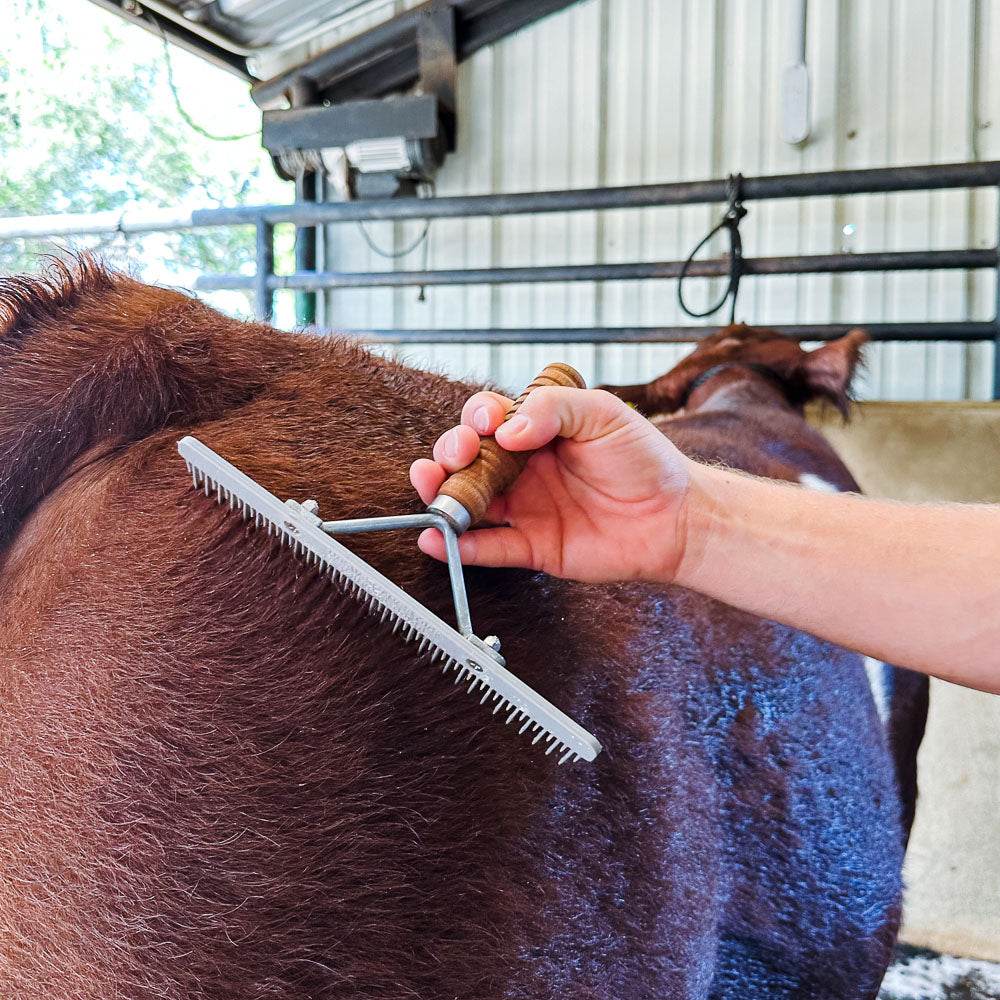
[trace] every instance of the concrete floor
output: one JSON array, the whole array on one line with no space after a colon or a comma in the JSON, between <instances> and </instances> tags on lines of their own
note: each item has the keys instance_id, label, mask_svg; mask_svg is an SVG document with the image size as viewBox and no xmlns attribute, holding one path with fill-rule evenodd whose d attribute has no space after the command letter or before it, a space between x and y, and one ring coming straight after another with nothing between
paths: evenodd
<instances>
[{"instance_id":1,"label":"concrete floor","mask_svg":"<svg viewBox=\"0 0 1000 1000\"><path fill-rule=\"evenodd\" d=\"M898 950L896 963L887 971L878 1000L1000 1000L1000 964L942 955L933 951L902 945Z\"/></svg>"}]
</instances>

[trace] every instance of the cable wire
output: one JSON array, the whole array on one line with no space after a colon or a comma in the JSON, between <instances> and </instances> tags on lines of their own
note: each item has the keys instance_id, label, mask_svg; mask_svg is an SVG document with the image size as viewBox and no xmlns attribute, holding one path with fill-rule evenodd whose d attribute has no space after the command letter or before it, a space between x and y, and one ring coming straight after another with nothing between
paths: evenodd
<instances>
[{"instance_id":1,"label":"cable wire","mask_svg":"<svg viewBox=\"0 0 1000 1000\"><path fill-rule=\"evenodd\" d=\"M359 221L357 225L367 246L376 254L386 259L396 259L406 256L416 250L428 236L430 225L430 220L426 220L423 230L417 238L406 248L396 251L385 251L376 244L363 223Z\"/></svg>"},{"instance_id":2,"label":"cable wire","mask_svg":"<svg viewBox=\"0 0 1000 1000\"><path fill-rule=\"evenodd\" d=\"M174 79L172 59L170 54L168 37L159 20L146 10L145 15L156 28L162 40L167 72L167 81L178 113L187 125L200 135L213 141L238 141L258 135L260 130L236 135L218 135L210 132L194 121L182 105L177 87Z\"/></svg>"}]
</instances>

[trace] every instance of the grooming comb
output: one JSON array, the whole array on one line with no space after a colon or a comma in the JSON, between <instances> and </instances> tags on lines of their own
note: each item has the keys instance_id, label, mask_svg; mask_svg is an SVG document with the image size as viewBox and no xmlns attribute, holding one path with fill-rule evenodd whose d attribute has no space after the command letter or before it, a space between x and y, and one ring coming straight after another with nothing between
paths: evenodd
<instances>
[{"instance_id":1,"label":"grooming comb","mask_svg":"<svg viewBox=\"0 0 1000 1000\"><path fill-rule=\"evenodd\" d=\"M454 671L456 683L464 682L496 716L506 712L506 721L560 760L595 759L602 746L592 735L508 670L499 651L501 642L493 635L480 640L473 632L457 538L483 516L491 500L510 486L526 465L532 452L507 452L492 438L483 438L477 460L448 478L424 514L323 521L315 501L282 501L194 437L187 436L177 443L196 487L284 543L350 595L366 604L369 610L396 633L417 644L417 655L426 653L446 671ZM452 627L335 539L334 535L433 526L444 536L457 628ZM581 376L567 364L549 364L512 405L504 418L509 420L530 392L541 386L585 387Z\"/></svg>"}]
</instances>

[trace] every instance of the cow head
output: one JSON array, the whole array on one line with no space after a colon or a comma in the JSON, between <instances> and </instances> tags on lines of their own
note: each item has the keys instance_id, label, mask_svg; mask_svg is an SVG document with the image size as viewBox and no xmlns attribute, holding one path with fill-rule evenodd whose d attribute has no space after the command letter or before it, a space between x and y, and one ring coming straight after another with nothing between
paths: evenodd
<instances>
[{"instance_id":1,"label":"cow head","mask_svg":"<svg viewBox=\"0 0 1000 1000\"><path fill-rule=\"evenodd\" d=\"M732 367L766 378L779 388L791 406L799 410L813 398L831 402L846 417L848 410L850 385L868 334L861 330L853 330L841 338L812 351L804 351L797 342L774 331L739 324L729 326L700 342L694 351L670 371L649 383L627 386L603 386L648 416L674 412L684 407L695 408L706 374Z\"/></svg>"}]
</instances>

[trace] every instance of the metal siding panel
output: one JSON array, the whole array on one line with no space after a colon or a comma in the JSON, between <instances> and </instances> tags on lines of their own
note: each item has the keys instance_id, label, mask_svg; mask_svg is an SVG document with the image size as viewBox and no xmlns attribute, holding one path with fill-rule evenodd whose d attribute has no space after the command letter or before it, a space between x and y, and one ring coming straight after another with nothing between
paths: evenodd
<instances>
[{"instance_id":1,"label":"metal siding panel","mask_svg":"<svg viewBox=\"0 0 1000 1000\"><path fill-rule=\"evenodd\" d=\"M971 80L973 92L973 105L970 125L973 154L977 159L1000 159L1000 61L995 56L1000 50L1000 7L995 0L974 0L973 5L973 34ZM969 217L972 245L986 248L997 244L1000 213L996 191L974 192L970 200ZM969 345L966 352L968 365L966 391L971 399L989 399L992 391L993 349L990 344ZM987 318L993 316L997 301L995 276L985 271L971 275L968 285L969 307L973 318Z\"/></svg>"},{"instance_id":2,"label":"metal siding panel","mask_svg":"<svg viewBox=\"0 0 1000 1000\"><path fill-rule=\"evenodd\" d=\"M683 4L675 1L668 3L647 2L645 6L644 43L643 53L647 95L639 124L641 138L639 179L643 182L655 182L680 176L683 144L677 138L682 126L687 98L677 69L683 66L687 53ZM611 347L602 349L603 367L616 382L629 383L669 369L687 349L673 345L642 345L626 349ZM678 234L678 213L669 209L630 213L631 224L639 226L642 259L670 261L686 254L689 248L682 249ZM673 324L680 321L675 283L667 281L634 282L631 287L637 300L637 312L643 324Z\"/></svg>"},{"instance_id":3,"label":"metal siding panel","mask_svg":"<svg viewBox=\"0 0 1000 1000\"><path fill-rule=\"evenodd\" d=\"M781 73L789 57L789 0L586 0L478 54L459 68L459 148L439 174L439 192L454 194L639 183L720 176L732 170L758 174L1000 157L1000 75L991 54L1000 48L1000 17L990 0L849 0L810 4L807 30L812 134L803 146L789 147L777 135ZM941 192L751 203L744 234L747 255L995 245L997 221L996 193ZM487 326L672 324L687 321L676 304L675 282L428 289L422 304L413 290L331 292L334 319L346 326ZM450 267L683 258L718 219L723 206L434 223L431 235L431 267ZM989 318L994 314L993 275L915 274L748 278L742 287L738 317L757 323ZM674 345L434 347L410 345L406 354L459 375L474 370L514 389L554 353L564 353L597 380L624 382L655 377L690 349ZM873 345L859 387L862 397L954 398L989 394L992 358L990 345ZM386 267L345 227L332 244L333 268ZM719 281L699 280L684 289L695 307L720 292ZM371 231L388 244L406 242L386 224Z\"/></svg>"},{"instance_id":4,"label":"metal siding panel","mask_svg":"<svg viewBox=\"0 0 1000 1000\"><path fill-rule=\"evenodd\" d=\"M500 134L498 147L499 191L506 192L534 189L537 165L536 128L536 103L540 92L538 74L546 68L538 65L534 33L529 30L506 40L498 48L503 76L499 97ZM497 265L533 264L533 236L539 220L533 217L507 217L498 220L499 241ZM531 308L530 293L520 286L501 286L495 293L496 325L524 327L539 321ZM535 350L531 347L505 345L494 348L492 375L499 384L512 389L519 372L533 367Z\"/></svg>"},{"instance_id":5,"label":"metal siding panel","mask_svg":"<svg viewBox=\"0 0 1000 1000\"><path fill-rule=\"evenodd\" d=\"M607 110L605 166L604 184L615 186L632 183L642 168L642 151L645 134L645 103L649 96L649 88L644 86L648 51L645 41L649 4L640 0L625 0L610 5L609 35L606 42L608 63L606 104ZM599 251L601 261L620 262L639 259L641 254L643 220L635 218L638 213L620 210L604 213L603 241ZM636 284L632 282L607 283L603 292L600 324L605 325L636 325L641 322L640 301Z\"/></svg>"},{"instance_id":6,"label":"metal siding panel","mask_svg":"<svg viewBox=\"0 0 1000 1000\"><path fill-rule=\"evenodd\" d=\"M974 96L971 55L975 44L975 22L973 4L944 3L937 0L935 7L933 60L937 85L932 98L932 119L934 127L934 156L941 161L967 160L973 158ZM967 379L967 354L962 344L938 344L925 345L928 376L925 391L929 399L956 399L965 395ZM970 246L969 208L970 194L958 191L939 192L931 206L931 240L934 247L944 248ZM959 272L939 272L928 275L929 318L970 318L966 276ZM966 115L955 114L955 109L965 107Z\"/></svg>"},{"instance_id":7,"label":"metal siding panel","mask_svg":"<svg viewBox=\"0 0 1000 1000\"><path fill-rule=\"evenodd\" d=\"M582 136L574 135L575 111L579 104L593 106L597 93L585 85L577 91L572 54L574 38L573 21L568 18L551 18L541 23L530 34L534 42L536 60L544 69L539 94L551 95L551 99L535 101L535 186L539 189L551 189L597 183L585 168L577 171L575 161L576 155L587 156L587 150L579 144ZM569 325L571 311L583 322L592 323L594 286L558 283L529 286L524 292L533 316L562 316ZM581 220L565 214L536 218L533 234L533 264L562 264L572 259L593 260L593 240L581 256L578 247L575 252L572 233ZM582 345L563 345L558 348L547 346L535 351L534 368L541 369L549 361L560 355L581 369L585 377L592 378L594 348ZM520 390L520 379L509 388ZM577 302L574 310L571 305L575 298Z\"/></svg>"},{"instance_id":8,"label":"metal siding panel","mask_svg":"<svg viewBox=\"0 0 1000 1000\"><path fill-rule=\"evenodd\" d=\"M421 302L415 289L403 290L393 325L427 328L441 328L488 325L491 302L489 286L451 287L427 287ZM437 193L443 196L454 195L487 188L494 158L492 118L491 114L462 115L458 124L456 153L447 160L436 181ZM435 220L429 231L428 266L434 268L488 267L491 262L491 223L489 219L451 220ZM412 363L438 370L487 378L492 366L490 348L486 345L406 345L405 356ZM495 50L491 48L459 67L458 89L474 107L489 107L494 98ZM405 264L409 267L423 267L423 251L421 247Z\"/></svg>"},{"instance_id":9,"label":"metal siding panel","mask_svg":"<svg viewBox=\"0 0 1000 1000\"><path fill-rule=\"evenodd\" d=\"M810 21L807 25L807 58L810 69L812 132L806 143L798 149L800 172L808 172L832 169L840 164L841 148L839 73L840 69L841 25L836 4L811 3L808 12ZM839 251L836 199L815 198L801 201L799 205L797 253L826 253ZM829 322L834 309L834 284L832 275L817 275L796 283L796 314L806 322ZM774 122L769 134L778 145L787 145L776 138L778 111L776 103ZM773 94L779 94L780 76L773 80Z\"/></svg>"},{"instance_id":10,"label":"metal siding panel","mask_svg":"<svg viewBox=\"0 0 1000 1000\"><path fill-rule=\"evenodd\" d=\"M620 177L619 183L707 177L718 174L718 141L722 126L718 120L720 87L725 79L722 4L719 0L697 4L676 0L661 13L655 0L647 0L646 9L660 14L658 20L647 14L647 20L659 30L646 32L645 64L657 66L659 92L675 95L666 108L669 116L660 140L671 152L665 164L650 154L645 160L643 172ZM647 245L667 259L683 259L717 222L720 212L717 206L696 206L630 214L633 228L637 214L646 233ZM621 381L632 382L653 378L672 367L691 348L681 345L645 345L626 349ZM684 315L676 301L676 282L658 282L655 293L647 293L645 309L637 314L636 321L647 325L700 323ZM720 281L701 281L685 286L685 299L695 310L720 293ZM666 35L675 38L671 61L659 59L659 47ZM648 142L649 129L640 134Z\"/></svg>"},{"instance_id":11,"label":"metal siding panel","mask_svg":"<svg viewBox=\"0 0 1000 1000\"><path fill-rule=\"evenodd\" d=\"M574 12L576 16L550 20L539 27L564 25L563 34L558 40L567 46L566 74L568 107L566 117L549 118L550 137L563 136L567 149L564 186L569 187L592 187L602 184L600 175L601 85L601 74L595 70L601 65L601 4L591 1ZM594 261L598 242L598 221L595 213L571 213L565 217L564 241L566 261L583 264ZM573 283L563 286L565 324L572 326L594 325L597 321L598 288L594 285ZM543 353L546 362L561 355L581 372L590 385L598 381L598 348L593 345L568 344L561 348L547 347Z\"/></svg>"},{"instance_id":12,"label":"metal siding panel","mask_svg":"<svg viewBox=\"0 0 1000 1000\"><path fill-rule=\"evenodd\" d=\"M842 5L843 31L840 37L841 53L840 85L841 119L846 127L841 155L843 168L860 168L888 162L889 102L871 96L888 94L890 60L885 57L886 40L890 37L890 7L882 0L858 0ZM858 197L840 200L839 218L844 249L861 252L886 248L886 200L882 198ZM853 275L837 279L841 320L850 321L860 318L881 321L885 318L886 277L882 275ZM866 366L857 382L856 390L863 398L880 395L883 365L882 346L874 346L867 351ZM854 226L851 236L843 232L843 226Z\"/></svg>"},{"instance_id":13,"label":"metal siding panel","mask_svg":"<svg viewBox=\"0 0 1000 1000\"><path fill-rule=\"evenodd\" d=\"M933 155L930 110L935 84L932 32L926 29L933 24L934 0L892 0L893 31L890 39L891 81L889 94L891 103L890 162L928 162ZM929 244L929 217L931 194L910 192L888 198L889 239L893 248ZM891 366L883 377L883 396L892 399L922 398L926 377L925 351L923 345L894 344L887 347ZM889 276L889 308L892 319L915 319L928 315L926 274L914 272Z\"/></svg>"},{"instance_id":14,"label":"metal siding panel","mask_svg":"<svg viewBox=\"0 0 1000 1000\"><path fill-rule=\"evenodd\" d=\"M774 127L772 69L780 73L778 56L783 50L783 25L769 25L778 29L774 34L767 30L776 4L757 1L740 5L726 18L725 71L723 75L721 171L759 174L771 171L765 164L765 134ZM741 228L745 236L744 252L749 256L757 256L762 245L782 247L778 213L769 210L778 207L752 204ZM741 283L736 319L753 321L767 314L771 301L785 301L779 292L786 279L780 276L776 285L748 278ZM720 241L719 252L723 252L729 241ZM724 308L717 316L720 321L726 313ZM773 322L782 321L779 314Z\"/></svg>"}]
</instances>

